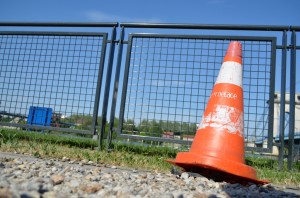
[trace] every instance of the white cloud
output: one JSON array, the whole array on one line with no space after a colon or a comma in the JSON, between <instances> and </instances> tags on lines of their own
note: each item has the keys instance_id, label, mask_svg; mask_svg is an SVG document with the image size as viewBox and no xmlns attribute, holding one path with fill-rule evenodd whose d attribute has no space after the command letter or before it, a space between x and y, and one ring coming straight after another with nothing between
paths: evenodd
<instances>
[{"instance_id":1,"label":"white cloud","mask_svg":"<svg viewBox=\"0 0 300 198\"><path fill-rule=\"evenodd\" d=\"M117 15L110 14L99 11L88 11L84 13L86 17L90 20L100 22L151 22L156 23L163 22L159 19L155 18L147 18L129 17L125 16Z\"/></svg>"}]
</instances>

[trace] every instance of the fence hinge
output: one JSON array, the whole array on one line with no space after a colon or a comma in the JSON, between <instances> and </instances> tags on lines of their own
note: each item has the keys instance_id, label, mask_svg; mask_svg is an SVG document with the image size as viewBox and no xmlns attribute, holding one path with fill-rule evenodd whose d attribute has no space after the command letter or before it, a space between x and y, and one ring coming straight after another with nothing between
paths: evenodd
<instances>
[{"instance_id":1,"label":"fence hinge","mask_svg":"<svg viewBox=\"0 0 300 198\"><path fill-rule=\"evenodd\" d=\"M286 50L293 49L298 49L298 46L293 45L289 44L291 45L285 45L287 46L281 45L277 45L276 48L279 49L288 49Z\"/></svg>"},{"instance_id":2,"label":"fence hinge","mask_svg":"<svg viewBox=\"0 0 300 198\"><path fill-rule=\"evenodd\" d=\"M295 45L291 45L291 44L287 46L287 49L296 49L296 46Z\"/></svg>"}]
</instances>

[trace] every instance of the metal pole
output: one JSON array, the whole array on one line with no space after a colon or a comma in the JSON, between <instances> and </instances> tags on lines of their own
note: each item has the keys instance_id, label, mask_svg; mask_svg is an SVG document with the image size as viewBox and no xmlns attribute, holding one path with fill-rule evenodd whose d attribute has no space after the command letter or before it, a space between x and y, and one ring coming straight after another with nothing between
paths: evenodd
<instances>
[{"instance_id":1,"label":"metal pole","mask_svg":"<svg viewBox=\"0 0 300 198\"><path fill-rule=\"evenodd\" d=\"M216 24L186 24L166 23L120 23L121 28L122 27L129 28L150 28L179 29L199 29L220 30L240 30L261 31L280 31L289 30L289 26L280 26L260 25L244 25Z\"/></svg>"},{"instance_id":2,"label":"metal pole","mask_svg":"<svg viewBox=\"0 0 300 198\"><path fill-rule=\"evenodd\" d=\"M130 34L129 37L127 46L127 50L125 66L124 73L123 84L121 100L120 105L119 121L118 126L118 133L120 136L120 132L121 134L124 118L124 113L125 109L126 95L127 87L128 83L130 62L132 46L132 37Z\"/></svg>"},{"instance_id":3,"label":"metal pole","mask_svg":"<svg viewBox=\"0 0 300 198\"><path fill-rule=\"evenodd\" d=\"M94 138L98 135L96 129L98 114L100 98L102 83L103 74L105 58L107 41L107 35L106 33L103 37L102 47L101 51L99 67L97 83L96 92L95 97L93 115L92 126L92 130L94 137L92 138Z\"/></svg>"},{"instance_id":4,"label":"metal pole","mask_svg":"<svg viewBox=\"0 0 300 198\"><path fill-rule=\"evenodd\" d=\"M267 146L268 152L272 152L273 146L274 145L273 143L274 137L273 139L274 133L274 110L275 84L276 60L276 40L273 40L272 42L271 63L271 74L269 92L269 99L268 103L269 107L268 124L268 135L267 142L268 140Z\"/></svg>"},{"instance_id":5,"label":"metal pole","mask_svg":"<svg viewBox=\"0 0 300 198\"><path fill-rule=\"evenodd\" d=\"M289 125L289 131L288 150L288 169L291 170L292 168L293 160L294 146L294 142L295 122L295 94L296 74L296 35L295 31L296 30L292 31L291 42L292 47L291 52L290 71L290 106Z\"/></svg>"},{"instance_id":6,"label":"metal pole","mask_svg":"<svg viewBox=\"0 0 300 198\"><path fill-rule=\"evenodd\" d=\"M113 64L114 55L115 47L116 31L116 27L114 27L112 31L111 39L111 43L108 62L108 67L106 75L106 81L105 86L103 103L102 114L102 118L100 134L99 139L99 149L102 149L104 133L105 133L105 127L107 120L107 110L109 95L110 84L111 80L111 76Z\"/></svg>"},{"instance_id":7,"label":"metal pole","mask_svg":"<svg viewBox=\"0 0 300 198\"><path fill-rule=\"evenodd\" d=\"M117 27L119 23L115 22L100 22L102 23L96 22L89 22L91 23L83 22L85 23L77 22L0 22L0 26L14 26L33 27Z\"/></svg>"},{"instance_id":8,"label":"metal pole","mask_svg":"<svg viewBox=\"0 0 300 198\"><path fill-rule=\"evenodd\" d=\"M281 74L281 83L280 110L279 130L279 147L278 166L279 170L281 170L283 169L284 161L284 142L285 118L285 108L286 88L286 69L287 41L287 32L285 31L283 32L282 43L283 47L282 52Z\"/></svg>"},{"instance_id":9,"label":"metal pole","mask_svg":"<svg viewBox=\"0 0 300 198\"><path fill-rule=\"evenodd\" d=\"M112 135L114 128L114 124L116 105L117 97L118 93L120 70L122 62L123 47L124 35L124 27L121 28L121 29L119 45L118 52L116 68L115 75L115 80L114 85L113 96L112 100L110 118L109 129L107 139L107 149L110 149L111 139L112 141Z\"/></svg>"}]
</instances>

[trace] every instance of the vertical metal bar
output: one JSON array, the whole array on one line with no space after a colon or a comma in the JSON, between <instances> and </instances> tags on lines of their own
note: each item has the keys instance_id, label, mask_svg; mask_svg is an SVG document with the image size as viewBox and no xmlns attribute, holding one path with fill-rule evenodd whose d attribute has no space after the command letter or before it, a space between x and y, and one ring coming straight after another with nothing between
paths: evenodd
<instances>
[{"instance_id":1,"label":"vertical metal bar","mask_svg":"<svg viewBox=\"0 0 300 198\"><path fill-rule=\"evenodd\" d=\"M101 86L102 82L104 65L105 59L106 48L107 40L107 34L104 34L103 36L103 40L102 45L101 54L99 66L98 77L96 91L94 105L93 117L92 124L92 129L91 129L93 134L96 135L97 135L96 127L97 123L98 112L99 108L99 103L101 91Z\"/></svg>"},{"instance_id":2,"label":"vertical metal bar","mask_svg":"<svg viewBox=\"0 0 300 198\"><path fill-rule=\"evenodd\" d=\"M272 41L271 61L270 87L269 98L269 106L268 125L268 138L267 147L271 152L273 145L273 140L274 122L274 102L275 84L275 80L276 62L276 45L277 41L278 40L274 39Z\"/></svg>"},{"instance_id":3,"label":"vertical metal bar","mask_svg":"<svg viewBox=\"0 0 300 198\"><path fill-rule=\"evenodd\" d=\"M111 107L110 117L109 124L109 128L107 140L107 148L110 148L111 141L114 125L115 114L117 97L118 93L119 80L121 64L122 62L123 45L124 35L124 27L122 27L121 30L119 43L116 68L115 75L115 80L114 85L112 102Z\"/></svg>"},{"instance_id":4,"label":"vertical metal bar","mask_svg":"<svg viewBox=\"0 0 300 198\"><path fill-rule=\"evenodd\" d=\"M287 35L286 31L287 30L283 31L282 42L283 50L282 48L281 67L281 81L280 100L280 106L279 125L279 149L278 162L278 166L279 170L282 170L283 168L284 147L284 130L285 110L285 101L286 81L286 65L287 39Z\"/></svg>"},{"instance_id":5,"label":"vertical metal bar","mask_svg":"<svg viewBox=\"0 0 300 198\"><path fill-rule=\"evenodd\" d=\"M103 148L102 147L104 133L105 131L105 127L107 119L107 109L109 97L109 91L110 87L112 70L113 64L114 55L115 47L116 31L116 27L113 27L111 38L111 43L109 55L107 72L106 75L106 80L104 93L103 104L102 112L101 127L99 137L99 149Z\"/></svg>"},{"instance_id":6,"label":"vertical metal bar","mask_svg":"<svg viewBox=\"0 0 300 198\"><path fill-rule=\"evenodd\" d=\"M294 146L294 142L295 122L295 94L296 74L296 35L295 31L292 31L291 42L292 47L291 52L290 71L290 103L289 108L290 106L289 113L289 131L288 150L288 169L291 170L292 168L293 160Z\"/></svg>"},{"instance_id":7,"label":"vertical metal bar","mask_svg":"<svg viewBox=\"0 0 300 198\"><path fill-rule=\"evenodd\" d=\"M286 65L287 45L287 32L285 31L283 32L282 43L283 47L282 52L281 71L281 85L280 104L280 111L279 130L279 139L280 143L279 148L278 162L278 166L279 170L282 170L283 169L284 149L284 140L285 120L285 111L286 85Z\"/></svg>"},{"instance_id":8,"label":"vertical metal bar","mask_svg":"<svg viewBox=\"0 0 300 198\"><path fill-rule=\"evenodd\" d=\"M120 109L119 119L118 130L118 134L122 133L121 132L124 119L125 104L126 100L126 92L128 83L128 79L130 63L131 54L132 44L132 35L129 35L128 42L126 58L125 68L124 75L123 83L122 94Z\"/></svg>"}]
</instances>

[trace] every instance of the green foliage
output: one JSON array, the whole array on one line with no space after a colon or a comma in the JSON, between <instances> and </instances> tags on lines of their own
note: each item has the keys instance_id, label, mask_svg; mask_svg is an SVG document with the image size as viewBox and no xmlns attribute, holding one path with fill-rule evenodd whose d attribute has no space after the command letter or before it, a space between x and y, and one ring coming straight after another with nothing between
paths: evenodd
<instances>
[{"instance_id":1,"label":"green foliage","mask_svg":"<svg viewBox=\"0 0 300 198\"><path fill-rule=\"evenodd\" d=\"M93 160L91 154L90 156L90 152L86 151L83 151L82 154L84 157L86 159L90 161Z\"/></svg>"},{"instance_id":2,"label":"green foliage","mask_svg":"<svg viewBox=\"0 0 300 198\"><path fill-rule=\"evenodd\" d=\"M176 155L177 151L173 149L165 147L156 147L137 145L128 144L121 142L114 142L112 145L113 150L131 153L137 154L141 154L147 156L158 156L168 158L172 158L176 157Z\"/></svg>"},{"instance_id":3,"label":"green foliage","mask_svg":"<svg viewBox=\"0 0 300 198\"><path fill-rule=\"evenodd\" d=\"M281 184L286 185L299 185L300 183L300 174L299 170L289 171L287 170L283 170L279 171L278 169L266 168L256 168L257 174L259 178L262 178L270 181L273 183Z\"/></svg>"},{"instance_id":4,"label":"green foliage","mask_svg":"<svg viewBox=\"0 0 300 198\"><path fill-rule=\"evenodd\" d=\"M136 126L135 125L134 120L128 119L127 121L123 123L123 130L131 132L134 132L138 130Z\"/></svg>"},{"instance_id":5,"label":"green foliage","mask_svg":"<svg viewBox=\"0 0 300 198\"><path fill-rule=\"evenodd\" d=\"M278 166L278 161L274 159L259 157L246 157L246 159L245 160L247 165L257 168L277 168Z\"/></svg>"},{"instance_id":6,"label":"green foliage","mask_svg":"<svg viewBox=\"0 0 300 198\"><path fill-rule=\"evenodd\" d=\"M278 169L279 165L278 164L278 160L273 158L261 157L246 157L245 162L246 160L246 164L255 168L260 169ZM299 171L300 171L300 161L298 161L293 163L293 169ZM286 165L285 163L284 170L285 171L287 171L288 170Z\"/></svg>"},{"instance_id":7,"label":"green foliage","mask_svg":"<svg viewBox=\"0 0 300 198\"><path fill-rule=\"evenodd\" d=\"M22 140L26 140L30 143L35 142L48 142L52 144L65 145L72 147L89 148L93 148L97 146L97 142L94 140L90 139L86 139L71 137L67 137L54 135L45 133L31 132L20 131L8 129L6 129L1 131L2 139L5 141ZM34 145L31 146L34 147Z\"/></svg>"},{"instance_id":8,"label":"green foliage","mask_svg":"<svg viewBox=\"0 0 300 198\"><path fill-rule=\"evenodd\" d=\"M14 118L8 117L1 117L0 120L2 122L11 122L13 119Z\"/></svg>"},{"instance_id":9,"label":"green foliage","mask_svg":"<svg viewBox=\"0 0 300 198\"><path fill-rule=\"evenodd\" d=\"M159 121L155 120L150 120L144 119L138 124L135 123L133 119L129 119L125 121L124 121L122 130L127 133L135 133L146 136L157 137L161 137L163 132L174 132L174 134L179 135L184 135L182 134L189 135L194 135L196 131L196 124L191 123L177 122L172 122L160 120Z\"/></svg>"},{"instance_id":10,"label":"green foliage","mask_svg":"<svg viewBox=\"0 0 300 198\"><path fill-rule=\"evenodd\" d=\"M78 114L75 115L75 114L66 118L62 118L59 120L63 123L67 123L73 125L75 125L71 127L75 129L86 130L90 130L92 125L93 120L93 116L92 115ZM98 117L97 119L97 123L100 124L101 118L102 117Z\"/></svg>"},{"instance_id":11,"label":"green foliage","mask_svg":"<svg viewBox=\"0 0 300 198\"><path fill-rule=\"evenodd\" d=\"M19 142L18 141L17 134L16 132L6 133L5 134L5 130L1 130L0 133L0 148L2 144L10 144L12 148L13 146L14 148L18 147Z\"/></svg>"}]
</instances>

